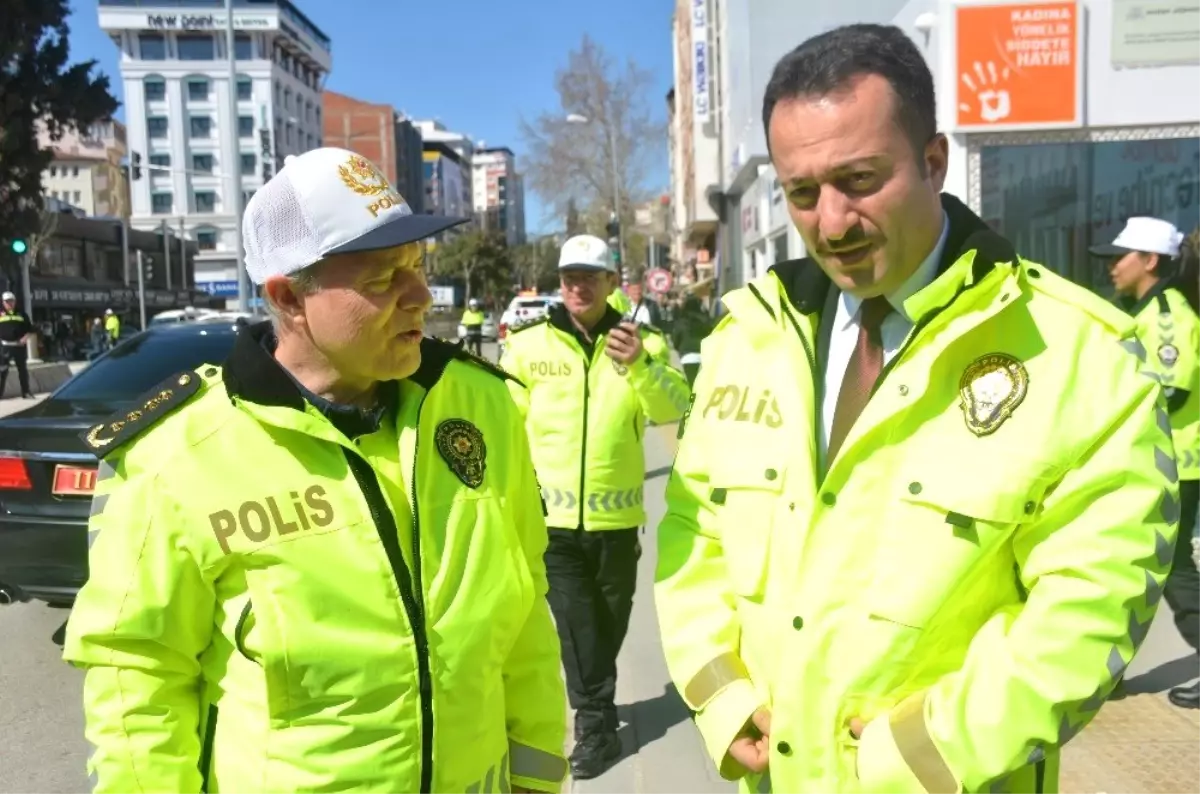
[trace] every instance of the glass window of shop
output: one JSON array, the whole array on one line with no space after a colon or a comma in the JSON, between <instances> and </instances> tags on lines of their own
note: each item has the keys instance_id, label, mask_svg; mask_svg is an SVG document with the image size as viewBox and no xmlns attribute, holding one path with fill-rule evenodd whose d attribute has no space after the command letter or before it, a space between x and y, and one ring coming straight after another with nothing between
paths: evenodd
<instances>
[{"instance_id":1,"label":"glass window of shop","mask_svg":"<svg viewBox=\"0 0 1200 794\"><path fill-rule=\"evenodd\" d=\"M1200 219L1200 138L987 146L981 148L980 192L982 217L1015 244L1020 254L1108 297L1113 293L1107 270L1108 262L1088 255L1089 246L1112 242L1130 216L1148 215L1168 220L1186 234L1196 229Z\"/></svg>"},{"instance_id":2,"label":"glass window of shop","mask_svg":"<svg viewBox=\"0 0 1200 794\"><path fill-rule=\"evenodd\" d=\"M83 278L83 251L78 243L63 242L55 240L51 240L42 247L39 253L39 272L43 275L58 277Z\"/></svg>"}]
</instances>

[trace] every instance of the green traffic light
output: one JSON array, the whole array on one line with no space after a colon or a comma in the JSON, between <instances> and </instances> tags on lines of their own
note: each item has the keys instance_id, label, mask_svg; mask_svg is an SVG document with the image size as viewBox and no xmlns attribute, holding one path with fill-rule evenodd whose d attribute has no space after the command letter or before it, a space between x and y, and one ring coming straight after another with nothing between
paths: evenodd
<instances>
[{"instance_id":1,"label":"green traffic light","mask_svg":"<svg viewBox=\"0 0 1200 794\"><path fill-rule=\"evenodd\" d=\"M18 239L11 242L11 250L16 254L24 254L27 250L27 243L23 240Z\"/></svg>"}]
</instances>

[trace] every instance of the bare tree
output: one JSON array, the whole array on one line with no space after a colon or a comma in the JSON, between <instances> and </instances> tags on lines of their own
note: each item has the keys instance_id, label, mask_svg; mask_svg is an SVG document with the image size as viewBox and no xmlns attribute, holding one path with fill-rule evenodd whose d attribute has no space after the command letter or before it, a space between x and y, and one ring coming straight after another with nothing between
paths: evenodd
<instances>
[{"instance_id":1,"label":"bare tree","mask_svg":"<svg viewBox=\"0 0 1200 794\"><path fill-rule=\"evenodd\" d=\"M601 233L612 209L614 193L620 191L621 220L627 229L633 226L634 205L651 193L644 186L651 159L660 155L665 139L665 122L657 118L651 110L652 75L630 60L619 70L601 46L585 35L578 49L569 53L567 65L558 71L554 80L561 107L543 113L531 122L522 119L520 132L526 147L525 170L528 183L557 218L571 217L571 198L579 198L590 231ZM578 117L587 121L570 122L567 117ZM616 186L613 171L614 153L616 168Z\"/></svg>"}]
</instances>

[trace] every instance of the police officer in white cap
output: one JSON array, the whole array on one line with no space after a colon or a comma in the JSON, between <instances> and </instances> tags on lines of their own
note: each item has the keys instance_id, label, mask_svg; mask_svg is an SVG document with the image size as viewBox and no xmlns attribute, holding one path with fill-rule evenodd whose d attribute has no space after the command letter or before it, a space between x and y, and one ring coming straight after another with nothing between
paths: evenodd
<instances>
[{"instance_id":1,"label":"police officer in white cap","mask_svg":"<svg viewBox=\"0 0 1200 794\"><path fill-rule=\"evenodd\" d=\"M1172 570L1164 588L1164 598L1171 607L1178 630L1193 649L1200 651L1200 577L1192 558L1192 545L1200 496L1200 319L1173 281L1178 271L1183 234L1170 222L1153 217L1133 217L1111 244L1092 247L1092 254L1111 258L1110 274L1118 295L1130 302L1129 311L1135 316L1145 355L1143 374L1163 384L1176 453L1180 492L1180 525ZM1182 708L1200 709L1200 682L1170 690L1169 701Z\"/></svg>"},{"instance_id":2,"label":"police officer in white cap","mask_svg":"<svg viewBox=\"0 0 1200 794\"><path fill-rule=\"evenodd\" d=\"M16 308L16 297L14 293L7 291L2 294L2 309L0 309L0 397L4 395L10 363L17 369L22 398L32 398L27 367L27 339L33 328L28 316Z\"/></svg>"},{"instance_id":3,"label":"police officer in white cap","mask_svg":"<svg viewBox=\"0 0 1200 794\"><path fill-rule=\"evenodd\" d=\"M273 320L242 328L226 364L177 374L148 394L142 404L88 430L83 440L102 460L89 525L91 573L71 616L64 656L88 670L84 690L90 770L100 791L556 791L564 777L565 696L559 669L559 645L546 600L544 514L525 434L502 371L422 332L433 299L425 281L422 240L463 221L414 213L373 163L350 151L321 147L293 158L249 201L243 221L248 275L260 286Z\"/></svg>"}]
</instances>

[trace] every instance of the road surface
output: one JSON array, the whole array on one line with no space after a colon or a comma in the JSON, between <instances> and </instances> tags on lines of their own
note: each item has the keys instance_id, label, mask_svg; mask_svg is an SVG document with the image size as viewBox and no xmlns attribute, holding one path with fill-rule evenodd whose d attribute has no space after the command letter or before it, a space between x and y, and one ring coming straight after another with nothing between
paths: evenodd
<instances>
[{"instance_id":1,"label":"road surface","mask_svg":"<svg viewBox=\"0 0 1200 794\"><path fill-rule=\"evenodd\" d=\"M1200 791L1200 712L1179 710L1166 703L1164 690L1197 677L1197 663L1175 631L1164 603L1140 652L1127 673L1128 698L1107 703L1093 723L1064 752L1062 792ZM0 792L79 792L88 788L84 766L87 753L80 710L82 676L60 661L60 650L50 639L68 614L36 603L0 607L0 711L5 721L0 748ZM656 619L651 598L655 550L652 533L645 535L639 574L639 586L628 636L619 663L618 701L624 756L610 771L591 781L568 781L567 790L579 792L686 792L699 794L734 791L734 786L716 776L683 705L669 681L659 645ZM647 478L645 496L651 528L662 518L664 487L674 448L674 426L652 428L647 435ZM28 401L0 401L0 415L17 409ZM495 360L494 346L487 345L484 354Z\"/></svg>"}]
</instances>

